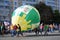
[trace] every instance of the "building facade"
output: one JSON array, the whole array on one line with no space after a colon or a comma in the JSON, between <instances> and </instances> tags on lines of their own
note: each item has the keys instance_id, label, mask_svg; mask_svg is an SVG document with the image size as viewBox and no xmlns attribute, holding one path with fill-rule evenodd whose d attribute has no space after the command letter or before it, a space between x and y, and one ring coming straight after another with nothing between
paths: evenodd
<instances>
[{"instance_id":1,"label":"building facade","mask_svg":"<svg viewBox=\"0 0 60 40\"><path fill-rule=\"evenodd\" d=\"M59 7L60 9L60 0L45 0L45 4L52 7L53 10L59 10L60 11Z\"/></svg>"},{"instance_id":2,"label":"building facade","mask_svg":"<svg viewBox=\"0 0 60 40\"><path fill-rule=\"evenodd\" d=\"M60 13L60 0L22 0L22 5L32 5L32 6L39 3L40 1L45 3L46 5L51 6L53 10L59 10Z\"/></svg>"},{"instance_id":3,"label":"building facade","mask_svg":"<svg viewBox=\"0 0 60 40\"><path fill-rule=\"evenodd\" d=\"M22 0L22 5L32 5L32 6L39 3L41 1L43 2L44 0Z\"/></svg>"},{"instance_id":4,"label":"building facade","mask_svg":"<svg viewBox=\"0 0 60 40\"><path fill-rule=\"evenodd\" d=\"M58 2L58 7L60 13L60 0Z\"/></svg>"},{"instance_id":5,"label":"building facade","mask_svg":"<svg viewBox=\"0 0 60 40\"><path fill-rule=\"evenodd\" d=\"M0 21L9 20L9 16L10 10L10 0L0 0Z\"/></svg>"},{"instance_id":6,"label":"building facade","mask_svg":"<svg viewBox=\"0 0 60 40\"><path fill-rule=\"evenodd\" d=\"M23 0L0 0L0 21L6 21L4 20L11 21L11 15L14 10L21 5L21 1Z\"/></svg>"},{"instance_id":7,"label":"building facade","mask_svg":"<svg viewBox=\"0 0 60 40\"><path fill-rule=\"evenodd\" d=\"M37 4L40 0L0 0L0 21L9 20L11 20L11 15L14 10L18 7L22 5L33 5Z\"/></svg>"},{"instance_id":8,"label":"building facade","mask_svg":"<svg viewBox=\"0 0 60 40\"><path fill-rule=\"evenodd\" d=\"M14 10L18 7L22 5L32 5L32 6L39 3L40 1L45 3L46 5L51 6L53 10L57 10L55 9L59 10L60 13L60 0L0 0L0 21L9 20L11 20L11 15Z\"/></svg>"}]
</instances>

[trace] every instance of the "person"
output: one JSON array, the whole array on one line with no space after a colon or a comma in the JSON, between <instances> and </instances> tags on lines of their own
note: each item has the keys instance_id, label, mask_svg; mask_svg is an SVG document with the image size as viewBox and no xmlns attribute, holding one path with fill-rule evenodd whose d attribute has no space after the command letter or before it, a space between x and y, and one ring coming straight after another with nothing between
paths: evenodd
<instances>
[{"instance_id":1,"label":"person","mask_svg":"<svg viewBox=\"0 0 60 40\"><path fill-rule=\"evenodd\" d=\"M49 25L47 24L45 24L44 29L45 32L44 35L48 35L47 34L49 28Z\"/></svg>"},{"instance_id":2,"label":"person","mask_svg":"<svg viewBox=\"0 0 60 40\"><path fill-rule=\"evenodd\" d=\"M1 22L0 24L0 36L1 34Z\"/></svg>"},{"instance_id":3,"label":"person","mask_svg":"<svg viewBox=\"0 0 60 40\"><path fill-rule=\"evenodd\" d=\"M18 32L16 31L18 28L17 24L16 26L15 24L13 28L14 32L13 32L15 37L16 34Z\"/></svg>"},{"instance_id":4,"label":"person","mask_svg":"<svg viewBox=\"0 0 60 40\"><path fill-rule=\"evenodd\" d=\"M60 31L60 23L59 25L59 33Z\"/></svg>"},{"instance_id":5,"label":"person","mask_svg":"<svg viewBox=\"0 0 60 40\"><path fill-rule=\"evenodd\" d=\"M20 33L22 37L23 35L23 34L21 30L21 27L18 23L17 34L18 38Z\"/></svg>"},{"instance_id":6,"label":"person","mask_svg":"<svg viewBox=\"0 0 60 40\"><path fill-rule=\"evenodd\" d=\"M40 26L39 25L41 35L42 35L43 27L44 27L42 22Z\"/></svg>"},{"instance_id":7,"label":"person","mask_svg":"<svg viewBox=\"0 0 60 40\"><path fill-rule=\"evenodd\" d=\"M14 37L16 35L17 25L13 25L13 23L10 27L11 36Z\"/></svg>"},{"instance_id":8,"label":"person","mask_svg":"<svg viewBox=\"0 0 60 40\"><path fill-rule=\"evenodd\" d=\"M39 26L38 28L34 28L34 31L37 36L39 33Z\"/></svg>"},{"instance_id":9,"label":"person","mask_svg":"<svg viewBox=\"0 0 60 40\"><path fill-rule=\"evenodd\" d=\"M1 27L1 34L4 35L5 27L2 22Z\"/></svg>"},{"instance_id":10,"label":"person","mask_svg":"<svg viewBox=\"0 0 60 40\"><path fill-rule=\"evenodd\" d=\"M13 26L14 28L13 24L11 24L9 29L10 29L11 36L12 36L13 38L14 34L13 31L14 33Z\"/></svg>"},{"instance_id":11,"label":"person","mask_svg":"<svg viewBox=\"0 0 60 40\"><path fill-rule=\"evenodd\" d=\"M49 27L51 34L54 30L52 29L54 28L53 24L50 24Z\"/></svg>"}]
</instances>

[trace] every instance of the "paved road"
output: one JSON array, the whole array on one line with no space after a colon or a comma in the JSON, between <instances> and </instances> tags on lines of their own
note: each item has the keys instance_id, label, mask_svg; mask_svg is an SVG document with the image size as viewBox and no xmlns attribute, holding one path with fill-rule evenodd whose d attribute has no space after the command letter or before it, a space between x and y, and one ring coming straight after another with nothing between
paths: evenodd
<instances>
[{"instance_id":1,"label":"paved road","mask_svg":"<svg viewBox=\"0 0 60 40\"><path fill-rule=\"evenodd\" d=\"M48 33L50 34L45 36L43 35L44 36L39 35L37 36L33 33L24 33L25 36L23 37L19 36L21 37L17 37L15 36L16 37L11 37L10 34L6 35L4 35L4 37L0 35L0 40L60 40L60 33L55 33L57 32L53 33Z\"/></svg>"}]
</instances>

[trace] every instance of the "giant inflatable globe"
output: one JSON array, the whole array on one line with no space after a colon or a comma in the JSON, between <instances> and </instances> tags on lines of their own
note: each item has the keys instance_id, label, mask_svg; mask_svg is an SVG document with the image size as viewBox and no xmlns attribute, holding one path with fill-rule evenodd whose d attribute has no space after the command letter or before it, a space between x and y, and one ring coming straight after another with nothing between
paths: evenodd
<instances>
[{"instance_id":1,"label":"giant inflatable globe","mask_svg":"<svg viewBox=\"0 0 60 40\"><path fill-rule=\"evenodd\" d=\"M40 20L40 15L36 8L33 7L28 5L23 6L19 7L15 10L14 11L12 14L12 24L15 25L19 24L21 26L21 30L24 31L32 30L37 27L39 26Z\"/></svg>"}]
</instances>

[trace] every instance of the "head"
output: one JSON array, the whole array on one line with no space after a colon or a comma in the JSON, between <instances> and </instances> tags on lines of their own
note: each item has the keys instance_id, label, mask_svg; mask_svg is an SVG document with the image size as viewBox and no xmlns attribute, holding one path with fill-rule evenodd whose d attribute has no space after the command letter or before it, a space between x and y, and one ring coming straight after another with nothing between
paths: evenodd
<instances>
[{"instance_id":1,"label":"head","mask_svg":"<svg viewBox=\"0 0 60 40\"><path fill-rule=\"evenodd\" d=\"M18 23L18 25L19 25L19 24Z\"/></svg>"}]
</instances>

